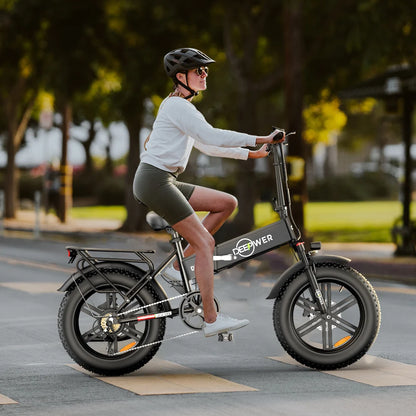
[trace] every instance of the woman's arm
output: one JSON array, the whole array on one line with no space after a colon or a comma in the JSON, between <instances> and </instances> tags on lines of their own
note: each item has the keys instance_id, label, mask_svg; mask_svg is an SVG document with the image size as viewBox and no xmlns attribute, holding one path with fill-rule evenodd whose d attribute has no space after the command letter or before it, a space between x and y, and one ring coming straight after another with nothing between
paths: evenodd
<instances>
[{"instance_id":1,"label":"woman's arm","mask_svg":"<svg viewBox=\"0 0 416 416\"><path fill-rule=\"evenodd\" d=\"M195 141L193 146L208 156L219 157L246 160L249 158L250 151L247 149L239 147L235 147L231 148L227 147L214 146L205 144Z\"/></svg>"}]
</instances>

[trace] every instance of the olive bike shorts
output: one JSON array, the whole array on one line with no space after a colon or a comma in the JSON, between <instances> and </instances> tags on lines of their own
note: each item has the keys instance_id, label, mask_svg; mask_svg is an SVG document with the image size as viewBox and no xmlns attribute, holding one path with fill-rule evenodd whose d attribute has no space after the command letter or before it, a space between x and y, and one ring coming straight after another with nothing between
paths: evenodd
<instances>
[{"instance_id":1,"label":"olive bike shorts","mask_svg":"<svg viewBox=\"0 0 416 416\"><path fill-rule=\"evenodd\" d=\"M137 169L133 183L133 193L135 198L162 217L171 225L173 225L194 213L194 210L188 202L195 188L195 185L185 183L177 181L177 177L173 173L162 170L152 165L141 162Z\"/></svg>"}]
</instances>

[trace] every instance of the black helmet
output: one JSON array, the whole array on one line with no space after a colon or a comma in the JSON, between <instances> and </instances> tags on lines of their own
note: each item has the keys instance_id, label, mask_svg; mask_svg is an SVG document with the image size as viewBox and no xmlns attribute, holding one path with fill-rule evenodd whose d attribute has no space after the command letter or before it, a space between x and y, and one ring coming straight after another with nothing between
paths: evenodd
<instances>
[{"instance_id":1,"label":"black helmet","mask_svg":"<svg viewBox=\"0 0 416 416\"><path fill-rule=\"evenodd\" d=\"M167 75L175 80L176 78L176 74L181 72L185 72L191 69L196 68L210 64L216 62L208 56L202 52L196 49L192 48L181 48L172 51L168 53L164 56L164 65Z\"/></svg>"}]
</instances>

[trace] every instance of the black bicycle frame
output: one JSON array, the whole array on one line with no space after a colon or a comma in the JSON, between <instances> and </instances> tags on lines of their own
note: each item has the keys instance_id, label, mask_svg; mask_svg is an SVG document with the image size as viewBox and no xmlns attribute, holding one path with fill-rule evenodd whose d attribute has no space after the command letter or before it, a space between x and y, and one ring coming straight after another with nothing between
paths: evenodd
<instances>
[{"instance_id":1,"label":"black bicycle frame","mask_svg":"<svg viewBox=\"0 0 416 416\"><path fill-rule=\"evenodd\" d=\"M291 245L296 249L296 244L300 239L300 234L292 219L290 195L288 191L287 180L287 173L284 155L283 143L270 144L269 150L273 158L273 164L276 181L276 194L274 210L279 214L280 219L276 222L217 245L214 252L214 270L216 273L220 271L234 266L245 261L287 244ZM185 259L184 262L188 277L194 278L194 264L195 258L192 256Z\"/></svg>"},{"instance_id":2,"label":"black bicycle frame","mask_svg":"<svg viewBox=\"0 0 416 416\"><path fill-rule=\"evenodd\" d=\"M288 184L287 169L285 160L283 142L269 144L269 151L273 158L273 165L276 182L276 197L274 201L274 209L279 215L279 221L217 245L214 252L214 272L217 273L222 270L226 269L287 244L291 246L298 258L304 265L310 283L313 290L312 294L320 307L322 313L327 313L327 307L316 279L315 267L306 251L298 228L294 222L292 215L290 194ZM195 255L182 260L184 265L188 279L193 279L195 275Z\"/></svg>"},{"instance_id":3,"label":"black bicycle frame","mask_svg":"<svg viewBox=\"0 0 416 416\"><path fill-rule=\"evenodd\" d=\"M214 251L214 274L289 243L299 260L303 264L313 290L312 294L320 307L321 313L326 313L327 309L316 279L315 267L306 251L299 231L292 218L291 203L288 182L287 171L282 142L270 144L268 149L273 158L273 164L276 181L276 197L274 201L274 209L281 218L276 222L217 245ZM86 263L89 267L94 269L112 286L103 272L97 267L100 263L108 261L113 262L122 262L147 263L148 270L131 291L134 295L145 285L165 268L176 254L186 292L191 291L190 281L195 278L195 255L185 258L182 246L182 238L173 228L169 227L165 229L172 237L170 241L174 249L164 261L155 269L152 262L146 255L154 252L152 251L130 250L91 249L72 247L67 247L72 262L79 253L81 258L77 265L78 271L85 279L90 280L84 275L82 265ZM99 251L112 254L129 253L133 254L136 259L92 256L91 251ZM65 290L70 283L69 280L60 290Z\"/></svg>"}]
</instances>

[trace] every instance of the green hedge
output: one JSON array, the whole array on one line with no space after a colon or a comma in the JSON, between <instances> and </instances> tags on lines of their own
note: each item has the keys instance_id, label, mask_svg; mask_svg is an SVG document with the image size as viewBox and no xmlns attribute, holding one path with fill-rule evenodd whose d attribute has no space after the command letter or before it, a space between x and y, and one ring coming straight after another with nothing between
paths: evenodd
<instances>
[{"instance_id":1,"label":"green hedge","mask_svg":"<svg viewBox=\"0 0 416 416\"><path fill-rule=\"evenodd\" d=\"M81 173L73 176L73 198L93 197L96 201L95 203L99 205L124 205L125 199L126 184L124 176L113 176L103 171L97 171L88 175Z\"/></svg>"},{"instance_id":2,"label":"green hedge","mask_svg":"<svg viewBox=\"0 0 416 416\"><path fill-rule=\"evenodd\" d=\"M312 201L358 201L381 200L392 200L398 198L399 186L397 180L390 175L382 173L377 173L369 172L358 176L350 174L346 175L333 176L319 181L308 188L309 200Z\"/></svg>"}]
</instances>

